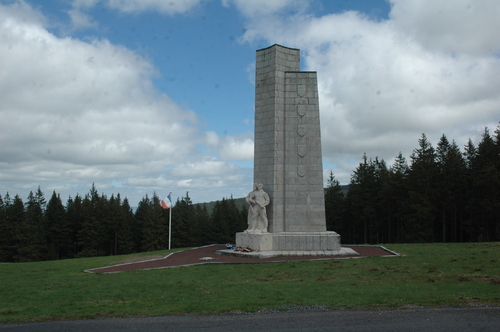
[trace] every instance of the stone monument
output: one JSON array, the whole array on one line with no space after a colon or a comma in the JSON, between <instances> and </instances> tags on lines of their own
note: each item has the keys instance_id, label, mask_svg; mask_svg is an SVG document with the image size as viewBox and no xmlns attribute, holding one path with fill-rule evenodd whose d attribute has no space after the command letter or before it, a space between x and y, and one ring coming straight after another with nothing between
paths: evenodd
<instances>
[{"instance_id":1,"label":"stone monument","mask_svg":"<svg viewBox=\"0 0 500 332\"><path fill-rule=\"evenodd\" d=\"M249 229L236 235L236 246L271 255L320 255L341 254L344 250L340 244L340 235L326 229L323 178L317 72L300 72L300 49L287 48L276 44L256 52L256 65L254 182L266 191L269 199L264 209L267 213L266 221L259 221L260 216L249 212ZM267 224L267 229L253 227L256 223ZM254 210L250 202L250 210Z\"/></svg>"}]
</instances>

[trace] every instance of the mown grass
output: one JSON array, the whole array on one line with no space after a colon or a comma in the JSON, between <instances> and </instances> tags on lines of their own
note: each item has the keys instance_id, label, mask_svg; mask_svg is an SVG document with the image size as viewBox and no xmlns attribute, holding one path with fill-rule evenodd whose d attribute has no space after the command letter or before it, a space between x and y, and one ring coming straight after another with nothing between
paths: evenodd
<instances>
[{"instance_id":1,"label":"mown grass","mask_svg":"<svg viewBox=\"0 0 500 332\"><path fill-rule=\"evenodd\" d=\"M105 317L147 316L181 314L213 314L234 311L255 311L265 308L284 308L295 305L325 305L334 308L350 308L354 309L375 308L389 309L411 306L445 306L500 305L500 243L467 243L463 244L393 244L386 246L404 256L399 257L378 257L355 259L304 261L281 263L225 265L217 264L144 271L134 271L112 274L94 274L82 272L87 269L133 260L139 257L164 256L167 251L131 255L30 263L0 263L0 322L35 321Z\"/></svg>"}]
</instances>

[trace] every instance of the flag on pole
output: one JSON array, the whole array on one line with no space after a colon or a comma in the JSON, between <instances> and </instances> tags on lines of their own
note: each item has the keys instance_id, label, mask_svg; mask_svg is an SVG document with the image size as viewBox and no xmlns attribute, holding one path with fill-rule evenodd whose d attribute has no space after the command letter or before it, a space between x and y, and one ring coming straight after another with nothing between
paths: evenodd
<instances>
[{"instance_id":1,"label":"flag on pole","mask_svg":"<svg viewBox=\"0 0 500 332\"><path fill-rule=\"evenodd\" d=\"M165 200L161 200L161 205L164 209L168 209L171 208L172 204L171 199L171 194L169 194Z\"/></svg>"}]
</instances>

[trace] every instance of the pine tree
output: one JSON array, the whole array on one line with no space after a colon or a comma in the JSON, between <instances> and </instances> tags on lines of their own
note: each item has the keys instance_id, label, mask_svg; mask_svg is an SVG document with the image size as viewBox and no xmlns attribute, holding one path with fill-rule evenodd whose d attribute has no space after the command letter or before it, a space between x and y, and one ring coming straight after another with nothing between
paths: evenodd
<instances>
[{"instance_id":1,"label":"pine tree","mask_svg":"<svg viewBox=\"0 0 500 332\"><path fill-rule=\"evenodd\" d=\"M235 201L232 195L228 201L228 209L229 215L227 221L229 224L229 232L225 234L227 240L222 243L233 243L237 240L235 238L237 232L243 232L248 226L248 210L244 209L240 210L236 205Z\"/></svg>"},{"instance_id":2,"label":"pine tree","mask_svg":"<svg viewBox=\"0 0 500 332\"><path fill-rule=\"evenodd\" d=\"M225 217L227 210L227 206L225 198L220 201L216 201L211 214L211 220L213 236L214 243L223 243L227 242L225 238L225 230L226 226Z\"/></svg>"},{"instance_id":3,"label":"pine tree","mask_svg":"<svg viewBox=\"0 0 500 332\"><path fill-rule=\"evenodd\" d=\"M405 241L412 242L431 242L435 241L436 210L436 202L437 194L435 185L437 174L436 154L434 149L424 133L419 141L419 148L415 149L411 156L412 161L409 170L408 180L409 190L409 202L408 211L405 228Z\"/></svg>"},{"instance_id":4,"label":"pine tree","mask_svg":"<svg viewBox=\"0 0 500 332\"><path fill-rule=\"evenodd\" d=\"M454 141L450 144L445 135L442 136L436 148L436 158L438 169L438 176L435 184L437 188L437 192L439 205L441 224L442 228L434 231L438 234L437 238L443 242L456 241L458 240L464 213L463 208L465 202L465 198L464 194L467 189L466 167L466 163L458 147Z\"/></svg>"},{"instance_id":5,"label":"pine tree","mask_svg":"<svg viewBox=\"0 0 500 332\"><path fill-rule=\"evenodd\" d=\"M141 229L141 237L140 241L141 251L150 251L164 249L168 248L168 217L161 206L160 201L156 193L154 193L151 199L146 195L139 203L139 205L135 215L137 222Z\"/></svg>"},{"instance_id":6,"label":"pine tree","mask_svg":"<svg viewBox=\"0 0 500 332\"><path fill-rule=\"evenodd\" d=\"M211 235L210 228L211 227L210 220L210 216L208 212L205 204L196 204L194 208L195 220L193 227L191 232L192 236L193 246L198 246L207 245L212 243L211 239Z\"/></svg>"},{"instance_id":7,"label":"pine tree","mask_svg":"<svg viewBox=\"0 0 500 332\"><path fill-rule=\"evenodd\" d=\"M68 257L73 258L84 249L79 242L79 235L85 220L85 215L83 209L83 200L81 196L77 194L74 199L70 196L66 204L67 220L69 229L69 233L68 237L71 245L68 249Z\"/></svg>"},{"instance_id":8,"label":"pine tree","mask_svg":"<svg viewBox=\"0 0 500 332\"><path fill-rule=\"evenodd\" d=\"M240 220L239 227L237 231L238 232L242 232L248 228L248 216L249 210L248 205L242 205L240 209L239 216Z\"/></svg>"},{"instance_id":9,"label":"pine tree","mask_svg":"<svg viewBox=\"0 0 500 332\"><path fill-rule=\"evenodd\" d=\"M93 184L90 192L86 194L82 202L81 215L83 220L77 235L78 240L77 244L81 249L75 257L94 257L100 255L100 228L97 211L98 205L100 198L94 184Z\"/></svg>"},{"instance_id":10,"label":"pine tree","mask_svg":"<svg viewBox=\"0 0 500 332\"><path fill-rule=\"evenodd\" d=\"M22 200L17 194L13 199L12 204L8 205L7 213L8 221L12 226L13 233L13 237L10 242L9 249L11 256L12 261L17 262L24 261L24 255L22 249L24 245L24 234L22 234L24 229L25 217L24 205Z\"/></svg>"},{"instance_id":11,"label":"pine tree","mask_svg":"<svg viewBox=\"0 0 500 332\"><path fill-rule=\"evenodd\" d=\"M0 194L0 262L12 262L14 253L14 247L15 239L14 241L15 232L14 228L8 217L8 213L10 209L10 198L8 192L3 200Z\"/></svg>"},{"instance_id":12,"label":"pine tree","mask_svg":"<svg viewBox=\"0 0 500 332\"><path fill-rule=\"evenodd\" d=\"M344 229L345 227L347 232L347 225L345 225L343 217L344 211L343 212L344 200L345 197L339 182L339 181L335 179L334 173L330 171L328 180L327 181L327 187L325 190L325 213L327 230L331 231L335 231L340 234L344 234Z\"/></svg>"},{"instance_id":13,"label":"pine tree","mask_svg":"<svg viewBox=\"0 0 500 332\"><path fill-rule=\"evenodd\" d=\"M407 187L408 167L406 160L400 151L388 173L387 179L384 183L381 190L381 200L384 207L386 223L385 235L387 239L386 242L402 242L404 229L403 227L408 201L408 189Z\"/></svg>"},{"instance_id":14,"label":"pine tree","mask_svg":"<svg viewBox=\"0 0 500 332\"><path fill-rule=\"evenodd\" d=\"M137 251L137 247L134 239L133 232L135 224L135 219L134 214L130 206L127 198L124 199L120 207L119 221L120 221L119 229L118 244L118 254L125 254L132 253Z\"/></svg>"},{"instance_id":15,"label":"pine tree","mask_svg":"<svg viewBox=\"0 0 500 332\"><path fill-rule=\"evenodd\" d=\"M190 232L195 222L195 215L194 210L191 199L189 196L189 192L186 192L186 196L182 197L176 201L175 207L172 211L172 246L177 248L182 247L187 247L192 245L192 242L190 238Z\"/></svg>"},{"instance_id":16,"label":"pine tree","mask_svg":"<svg viewBox=\"0 0 500 332\"><path fill-rule=\"evenodd\" d=\"M112 194L109 200L108 205L108 216L109 220L108 225L108 245L109 255L118 255L118 243L119 233L121 222L121 198L119 193L116 197Z\"/></svg>"},{"instance_id":17,"label":"pine tree","mask_svg":"<svg viewBox=\"0 0 500 332\"><path fill-rule=\"evenodd\" d=\"M144 229L149 208L150 202L148 195L147 194L139 201L138 206L135 212L135 222L136 220L134 231L134 241L137 245L140 252L143 251L143 246L146 242Z\"/></svg>"},{"instance_id":18,"label":"pine tree","mask_svg":"<svg viewBox=\"0 0 500 332\"><path fill-rule=\"evenodd\" d=\"M500 180L497 166L499 162L499 154L494 140L489 133L488 128L485 128L481 141L478 146L476 155L472 162L471 170L473 175L471 185L471 194L469 202L469 213L470 215L469 226L478 230L476 241L495 241L500 239L498 221L500 218Z\"/></svg>"},{"instance_id":19,"label":"pine tree","mask_svg":"<svg viewBox=\"0 0 500 332\"><path fill-rule=\"evenodd\" d=\"M67 258L69 249L71 245L69 235L69 228L67 222L66 210L65 209L59 194L54 191L47 205L47 208L45 214L45 235L48 247L48 259L58 259Z\"/></svg>"},{"instance_id":20,"label":"pine tree","mask_svg":"<svg viewBox=\"0 0 500 332\"><path fill-rule=\"evenodd\" d=\"M23 230L19 236L22 236L21 244L18 254L19 256L18 261L38 261L46 259L46 243L43 234L45 200L39 186L36 197L31 190L27 201L25 204L25 221L22 226Z\"/></svg>"},{"instance_id":21,"label":"pine tree","mask_svg":"<svg viewBox=\"0 0 500 332\"><path fill-rule=\"evenodd\" d=\"M495 131L494 139L496 150L496 162L495 185L496 207L495 206L496 212L494 230L496 238L496 241L500 240L500 217L499 212L500 214L500 122Z\"/></svg>"},{"instance_id":22,"label":"pine tree","mask_svg":"<svg viewBox=\"0 0 500 332\"><path fill-rule=\"evenodd\" d=\"M359 164L351 178L347 203L351 205L351 209L350 214L353 239L353 243L371 243L376 242L378 237L377 224L379 201L379 193L381 189L380 177L385 166L385 162L379 162L377 157L375 161L368 160L365 153L363 157L363 161Z\"/></svg>"},{"instance_id":23,"label":"pine tree","mask_svg":"<svg viewBox=\"0 0 500 332\"><path fill-rule=\"evenodd\" d=\"M379 160L377 156L374 161L375 173L375 195L374 199L375 209L376 212L374 222L371 227L371 243L376 243L387 242L388 237L387 230L389 227L389 220L387 217L389 209L387 209L384 198L383 189L389 180L390 172L384 160Z\"/></svg>"}]
</instances>

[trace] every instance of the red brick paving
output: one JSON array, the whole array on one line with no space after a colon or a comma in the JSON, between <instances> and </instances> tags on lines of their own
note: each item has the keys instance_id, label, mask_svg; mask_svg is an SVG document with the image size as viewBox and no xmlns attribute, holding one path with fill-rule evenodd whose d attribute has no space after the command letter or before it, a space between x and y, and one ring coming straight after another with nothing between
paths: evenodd
<instances>
[{"instance_id":1,"label":"red brick paving","mask_svg":"<svg viewBox=\"0 0 500 332\"><path fill-rule=\"evenodd\" d=\"M235 264L254 263L277 262L281 262L303 260L311 260L354 257L385 256L391 256L396 254L379 246L343 246L352 249L359 253L359 256L293 256L265 258L250 258L215 254L216 250L226 249L224 245L211 245L173 253L163 258L151 260L91 269L85 272L102 273L112 273L135 270L155 269L176 267L200 264L212 264L216 263ZM204 261L199 260L204 257L212 257L212 260Z\"/></svg>"}]
</instances>

